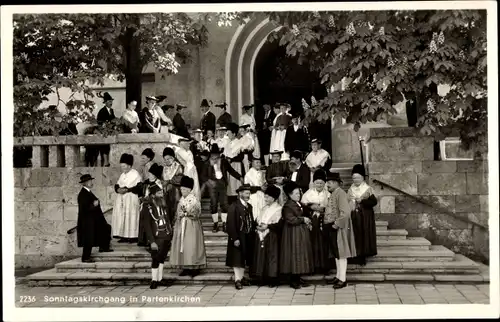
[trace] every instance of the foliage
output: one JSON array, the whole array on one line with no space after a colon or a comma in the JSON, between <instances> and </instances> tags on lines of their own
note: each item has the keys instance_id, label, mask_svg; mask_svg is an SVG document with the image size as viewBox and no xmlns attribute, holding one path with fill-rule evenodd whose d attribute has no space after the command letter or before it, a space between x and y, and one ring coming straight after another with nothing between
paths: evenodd
<instances>
[{"instance_id":1,"label":"foliage","mask_svg":"<svg viewBox=\"0 0 500 322\"><path fill-rule=\"evenodd\" d=\"M458 132L466 149L476 145L486 146L487 81L486 68L486 11L461 10L447 11L389 11L281 12L269 13L270 19L285 27L270 35L270 40L279 42L286 47L288 55L297 57L299 63L308 62L313 70L317 71L328 89L337 88L344 78L344 89L332 91L313 108L310 116L322 120L327 120L334 114L345 118L358 130L362 123L386 119L397 111L392 106L406 99L417 103L420 114L417 126L426 134L435 134L438 139L453 132ZM445 96L438 96L437 89L438 84L451 84L451 89Z\"/></svg>"}]
</instances>

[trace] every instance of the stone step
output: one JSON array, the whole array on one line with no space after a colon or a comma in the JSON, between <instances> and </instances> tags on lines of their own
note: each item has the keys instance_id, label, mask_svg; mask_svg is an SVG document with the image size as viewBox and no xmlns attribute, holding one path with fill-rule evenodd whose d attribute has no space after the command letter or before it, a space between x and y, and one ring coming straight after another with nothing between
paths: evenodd
<instances>
[{"instance_id":1,"label":"stone step","mask_svg":"<svg viewBox=\"0 0 500 322\"><path fill-rule=\"evenodd\" d=\"M479 268L477 264L470 260L464 257L457 257L456 260L448 262L368 262L366 266L348 264L348 273L377 274L430 274L434 273L461 274L475 274L479 273ZM83 263L78 258L56 264L55 268L59 273L78 272L117 273L146 273L150 271L151 261L109 262ZM233 271L230 267L225 266L225 262L209 262L202 273L229 273ZM167 261L164 268L165 272L172 273L179 273L180 269L172 267Z\"/></svg>"},{"instance_id":2,"label":"stone step","mask_svg":"<svg viewBox=\"0 0 500 322\"><path fill-rule=\"evenodd\" d=\"M213 222L212 218L210 214L202 214L201 220L202 224L204 230L208 230L211 231L213 227ZM376 221L376 226L378 230L387 230L388 222L386 221ZM219 227L222 227L222 223L221 220L219 223ZM223 228L218 228L221 229Z\"/></svg>"},{"instance_id":3,"label":"stone step","mask_svg":"<svg viewBox=\"0 0 500 322\"><path fill-rule=\"evenodd\" d=\"M51 286L90 286L149 285L151 278L151 273L99 273L89 272L61 273L53 269L34 274L26 278L30 287ZM489 279L484 277L480 274L419 274L415 273L411 274L395 274L373 273L369 274L357 273L348 274L348 282L353 283L360 282L365 283L369 282L376 283L381 283L386 282L393 283L398 282L402 283L407 282L431 282L435 284L457 283L464 284L479 284L488 283ZM233 281L233 273L208 273L199 275L193 278L189 276L179 276L173 273L164 273L164 279L173 279L175 284L194 284L211 285L231 284ZM303 277L313 284L323 284L328 280L333 279L334 275L316 275Z\"/></svg>"}]
</instances>

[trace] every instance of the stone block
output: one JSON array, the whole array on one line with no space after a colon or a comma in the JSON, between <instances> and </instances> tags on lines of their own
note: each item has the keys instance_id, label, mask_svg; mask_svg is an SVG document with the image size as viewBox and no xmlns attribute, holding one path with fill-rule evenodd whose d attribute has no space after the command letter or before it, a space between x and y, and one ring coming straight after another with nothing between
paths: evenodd
<instances>
[{"instance_id":1,"label":"stone block","mask_svg":"<svg viewBox=\"0 0 500 322\"><path fill-rule=\"evenodd\" d=\"M487 229L489 226L489 213L485 212L472 212L470 213L460 213L459 215L464 217L473 222Z\"/></svg>"},{"instance_id":2,"label":"stone block","mask_svg":"<svg viewBox=\"0 0 500 322\"><path fill-rule=\"evenodd\" d=\"M417 174L413 173L402 173L400 174L385 174L371 175L370 179L372 182L371 186L374 188L374 192L376 196L393 195L399 195L400 193L394 190L389 187L382 186L374 182L375 179L385 183L405 192L413 195L417 194Z\"/></svg>"},{"instance_id":3,"label":"stone block","mask_svg":"<svg viewBox=\"0 0 500 322\"><path fill-rule=\"evenodd\" d=\"M419 228L422 222L423 218L425 214L418 214L414 213L412 214L407 214L405 217L404 229L411 230L415 230Z\"/></svg>"},{"instance_id":4,"label":"stone block","mask_svg":"<svg viewBox=\"0 0 500 322\"><path fill-rule=\"evenodd\" d=\"M94 180L94 185L99 186L103 185L103 169L105 168L99 167L75 167L71 168L66 168L65 179L65 186L75 186L81 189L81 184L79 183L81 175L88 174L95 178Z\"/></svg>"},{"instance_id":5,"label":"stone block","mask_svg":"<svg viewBox=\"0 0 500 322\"><path fill-rule=\"evenodd\" d=\"M78 217L78 206L68 204L64 204L63 207L63 217L64 221L76 221Z\"/></svg>"},{"instance_id":6,"label":"stone block","mask_svg":"<svg viewBox=\"0 0 500 322\"><path fill-rule=\"evenodd\" d=\"M395 213L435 213L440 211L439 208L446 209L450 211L454 211L455 207L455 196L416 196L419 198L428 203L432 205L436 205L436 207L431 207L408 196L401 195L399 196L395 196Z\"/></svg>"},{"instance_id":7,"label":"stone block","mask_svg":"<svg viewBox=\"0 0 500 322\"><path fill-rule=\"evenodd\" d=\"M43 154L42 156L43 151L41 147L42 146L33 146L32 149L32 158L31 160L32 164L32 168L40 168L42 165Z\"/></svg>"},{"instance_id":8,"label":"stone block","mask_svg":"<svg viewBox=\"0 0 500 322\"><path fill-rule=\"evenodd\" d=\"M490 257L489 244L489 231L480 227L476 226L472 230L472 240L475 254L484 261L489 262Z\"/></svg>"},{"instance_id":9,"label":"stone block","mask_svg":"<svg viewBox=\"0 0 500 322\"><path fill-rule=\"evenodd\" d=\"M483 212L489 212L489 195L480 195L479 197L480 207L480 211Z\"/></svg>"},{"instance_id":10,"label":"stone block","mask_svg":"<svg viewBox=\"0 0 500 322\"><path fill-rule=\"evenodd\" d=\"M395 197L393 196L383 196L379 198L380 212L383 213L394 213L395 211Z\"/></svg>"},{"instance_id":11,"label":"stone block","mask_svg":"<svg viewBox=\"0 0 500 322\"><path fill-rule=\"evenodd\" d=\"M455 195L466 194L466 186L467 182L466 178L464 174L458 173L436 173L432 174L418 174L418 195Z\"/></svg>"},{"instance_id":12,"label":"stone block","mask_svg":"<svg viewBox=\"0 0 500 322\"><path fill-rule=\"evenodd\" d=\"M479 195L458 195L454 197L456 201L455 204L455 211L458 212L479 212L480 210L480 204Z\"/></svg>"},{"instance_id":13,"label":"stone block","mask_svg":"<svg viewBox=\"0 0 500 322\"><path fill-rule=\"evenodd\" d=\"M82 189L80 185L69 185L64 188L63 193L63 199L65 204L77 205L78 204L77 199L79 193L81 189Z\"/></svg>"},{"instance_id":14,"label":"stone block","mask_svg":"<svg viewBox=\"0 0 500 322\"><path fill-rule=\"evenodd\" d=\"M144 142L151 143L165 143L170 141L170 134L166 133L159 133L155 134L151 133L139 133L134 135L126 134L118 134L116 137L116 143L146 143Z\"/></svg>"},{"instance_id":15,"label":"stone block","mask_svg":"<svg viewBox=\"0 0 500 322\"><path fill-rule=\"evenodd\" d=\"M32 201L34 200L42 202L43 201L61 201L63 198L63 191L66 191L67 188L57 187L29 187L25 188L15 188L14 193L15 201Z\"/></svg>"},{"instance_id":16,"label":"stone block","mask_svg":"<svg viewBox=\"0 0 500 322\"><path fill-rule=\"evenodd\" d=\"M15 201L14 204L15 208L14 209L14 216L16 221L20 221L33 220L40 217L40 209L39 202L33 201Z\"/></svg>"},{"instance_id":17,"label":"stone block","mask_svg":"<svg viewBox=\"0 0 500 322\"><path fill-rule=\"evenodd\" d=\"M27 187L60 187L64 185L65 179L66 168L38 168L27 170L25 174L26 184Z\"/></svg>"},{"instance_id":18,"label":"stone block","mask_svg":"<svg viewBox=\"0 0 500 322\"><path fill-rule=\"evenodd\" d=\"M434 238L430 241L434 244L439 244L444 245L449 248L453 250L453 246L470 245L472 240L472 229L444 229L446 228L441 229L435 228L434 230L433 228Z\"/></svg>"},{"instance_id":19,"label":"stone block","mask_svg":"<svg viewBox=\"0 0 500 322\"><path fill-rule=\"evenodd\" d=\"M431 224L431 226L441 230L443 229L447 230L466 229L470 229L470 224L467 218L461 218L461 216L457 215L441 214L437 213L429 216Z\"/></svg>"},{"instance_id":20,"label":"stone block","mask_svg":"<svg viewBox=\"0 0 500 322\"><path fill-rule=\"evenodd\" d=\"M466 188L467 186L467 194L474 195L472 194L487 195L488 193L488 174L486 173L466 173L467 183Z\"/></svg>"},{"instance_id":21,"label":"stone block","mask_svg":"<svg viewBox=\"0 0 500 322\"><path fill-rule=\"evenodd\" d=\"M14 187L18 188L22 188L26 186L25 183L25 169L21 168L15 168L13 169L14 181Z\"/></svg>"},{"instance_id":22,"label":"stone block","mask_svg":"<svg viewBox=\"0 0 500 322\"><path fill-rule=\"evenodd\" d=\"M72 135L74 136L66 136L66 145L90 145L111 144L115 144L116 142L116 136L109 136L105 137L100 135L80 135L76 136Z\"/></svg>"},{"instance_id":23,"label":"stone block","mask_svg":"<svg viewBox=\"0 0 500 322\"><path fill-rule=\"evenodd\" d=\"M33 144L33 137L14 137L13 140L13 145L16 146L32 146Z\"/></svg>"},{"instance_id":24,"label":"stone block","mask_svg":"<svg viewBox=\"0 0 500 322\"><path fill-rule=\"evenodd\" d=\"M393 138L388 138L372 140L370 142L370 160L376 162L399 161L416 161L433 160L434 158L433 143L433 138L423 137L419 138L415 137L395 137Z\"/></svg>"},{"instance_id":25,"label":"stone block","mask_svg":"<svg viewBox=\"0 0 500 322\"><path fill-rule=\"evenodd\" d=\"M368 165L369 175L377 174L402 173L414 172L418 173L422 172L422 161L389 161L387 162L370 162Z\"/></svg>"},{"instance_id":26,"label":"stone block","mask_svg":"<svg viewBox=\"0 0 500 322\"><path fill-rule=\"evenodd\" d=\"M65 150L65 163L66 167L71 167L71 168L75 167L79 167L81 162L81 157L82 159L81 153L80 146L70 145L66 145L64 146Z\"/></svg>"},{"instance_id":27,"label":"stone block","mask_svg":"<svg viewBox=\"0 0 500 322\"><path fill-rule=\"evenodd\" d=\"M403 137L426 137L413 127L382 127L380 128L374 128L370 129L370 138L382 138Z\"/></svg>"},{"instance_id":28,"label":"stone block","mask_svg":"<svg viewBox=\"0 0 500 322\"><path fill-rule=\"evenodd\" d=\"M388 222L388 226L392 229L404 229L406 225L406 218L407 214L393 213L389 214L385 213L386 214L382 213L380 214L376 214L376 220L381 220L386 221Z\"/></svg>"},{"instance_id":29,"label":"stone block","mask_svg":"<svg viewBox=\"0 0 500 322\"><path fill-rule=\"evenodd\" d=\"M425 173L452 173L456 172L457 168L457 164L456 161L423 161L422 164L422 171Z\"/></svg>"},{"instance_id":30,"label":"stone block","mask_svg":"<svg viewBox=\"0 0 500 322\"><path fill-rule=\"evenodd\" d=\"M40 218L36 218L40 220L62 221L63 219L63 203L61 202L41 202L39 203L40 207Z\"/></svg>"},{"instance_id":31,"label":"stone block","mask_svg":"<svg viewBox=\"0 0 500 322\"><path fill-rule=\"evenodd\" d=\"M122 172L119 166L117 167L106 167L102 168L102 184L106 186L114 186L117 182Z\"/></svg>"},{"instance_id":32,"label":"stone block","mask_svg":"<svg viewBox=\"0 0 500 322\"><path fill-rule=\"evenodd\" d=\"M30 221L15 221L16 227L16 234L20 236L39 236L53 234L57 234L59 230L60 224L61 222L52 221L44 220L34 220Z\"/></svg>"},{"instance_id":33,"label":"stone block","mask_svg":"<svg viewBox=\"0 0 500 322\"><path fill-rule=\"evenodd\" d=\"M486 160L473 160L469 161L457 161L457 172L465 172L470 173L468 172L477 173L487 173L489 172L488 165L488 161Z\"/></svg>"},{"instance_id":34,"label":"stone block","mask_svg":"<svg viewBox=\"0 0 500 322\"><path fill-rule=\"evenodd\" d=\"M34 136L33 139L33 144L36 145L50 145L48 146L55 145L65 145L66 143L66 136Z\"/></svg>"}]
</instances>

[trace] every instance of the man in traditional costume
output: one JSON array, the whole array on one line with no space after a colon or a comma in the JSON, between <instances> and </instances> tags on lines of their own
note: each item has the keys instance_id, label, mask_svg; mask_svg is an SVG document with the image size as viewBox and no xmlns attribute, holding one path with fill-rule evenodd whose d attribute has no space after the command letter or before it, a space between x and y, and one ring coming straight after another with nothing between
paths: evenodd
<instances>
[{"instance_id":1,"label":"man in traditional costume","mask_svg":"<svg viewBox=\"0 0 500 322\"><path fill-rule=\"evenodd\" d=\"M300 151L303 153L310 151L309 146L309 137L308 132L306 127L301 124L300 113L298 112L292 112L292 125L287 128L286 133L284 147L286 153L290 154L296 150Z\"/></svg>"},{"instance_id":2,"label":"man in traditional costume","mask_svg":"<svg viewBox=\"0 0 500 322\"><path fill-rule=\"evenodd\" d=\"M288 161L281 161L281 156L284 151L272 151L271 154L272 161L271 165L267 168L266 179L267 183L275 185L282 191L279 201L280 205L283 205L285 201L285 196L283 192L283 186L286 181L286 179L289 175L289 170Z\"/></svg>"},{"instance_id":3,"label":"man in traditional costume","mask_svg":"<svg viewBox=\"0 0 500 322\"><path fill-rule=\"evenodd\" d=\"M217 120L217 125L224 127L228 125L226 124L232 123L232 119L231 115L227 112L227 104L225 103L221 103L223 104L217 104L216 107L218 107L222 110L221 111L220 115Z\"/></svg>"},{"instance_id":4,"label":"man in traditional costume","mask_svg":"<svg viewBox=\"0 0 500 322\"><path fill-rule=\"evenodd\" d=\"M254 245L254 253L253 262L250 271L250 276L257 281L258 284L273 287L278 286L279 264L279 250L281 241L282 215L282 208L277 201L281 192L276 186L269 185L264 193L265 205L260 214L256 219L256 235Z\"/></svg>"},{"instance_id":5,"label":"man in traditional costume","mask_svg":"<svg viewBox=\"0 0 500 322\"><path fill-rule=\"evenodd\" d=\"M358 164L353 167L352 174L353 183L348 191L348 196L351 212L351 216L356 244L356 250L357 256L351 259L350 263L362 265L366 265L366 257L377 256L376 229L376 225L375 216L373 208L377 205L377 199L374 194L373 190L365 181L365 170L363 165Z\"/></svg>"},{"instance_id":6,"label":"man in traditional costume","mask_svg":"<svg viewBox=\"0 0 500 322\"><path fill-rule=\"evenodd\" d=\"M305 193L309 188L311 180L311 172L307 165L301 161L303 156L302 151L296 151L291 152L291 157L289 163L289 175L286 181L291 181L296 183L300 187L302 192Z\"/></svg>"},{"instance_id":7,"label":"man in traditional costume","mask_svg":"<svg viewBox=\"0 0 500 322\"><path fill-rule=\"evenodd\" d=\"M177 208L171 254L170 259L170 263L173 267L182 268L181 276L189 275L192 277L199 275L201 268L205 268L207 264L202 224L200 219L201 213L201 205L199 197L193 194L193 188L195 183L193 179L187 176L183 176L180 183L181 198L178 203Z\"/></svg>"},{"instance_id":8,"label":"man in traditional costume","mask_svg":"<svg viewBox=\"0 0 500 322\"><path fill-rule=\"evenodd\" d=\"M133 156L125 153L120 157L120 165L122 172L115 187L116 197L112 215L112 220L113 236L120 238L119 242L124 243L126 242L133 243L138 241L139 231L139 213L140 205L139 196L141 188L141 176L138 171L132 168L133 162Z\"/></svg>"},{"instance_id":9,"label":"man in traditional costume","mask_svg":"<svg viewBox=\"0 0 500 322\"><path fill-rule=\"evenodd\" d=\"M213 145L210 154L210 160L207 166L206 172L207 174L207 186L210 196L210 206L213 223L213 231L214 233L218 231L219 213L219 205L221 210L222 228L223 232L226 232L226 227L228 207L227 192L227 188L230 176L240 181L242 178L241 174L236 171L231 165L227 159L221 157L222 152L217 145Z\"/></svg>"},{"instance_id":10,"label":"man in traditional costume","mask_svg":"<svg viewBox=\"0 0 500 322\"><path fill-rule=\"evenodd\" d=\"M324 171L329 171L332 163L330 155L327 151L321 148L321 140L315 138L311 140L311 146L312 150L307 156L305 162L311 171L311 178L316 170L321 169L326 170Z\"/></svg>"},{"instance_id":11,"label":"man in traditional costume","mask_svg":"<svg viewBox=\"0 0 500 322\"><path fill-rule=\"evenodd\" d=\"M111 226L107 223L102 211L99 200L92 192L94 178L90 174L85 174L80 177L80 182L82 188L78 195L78 207L77 230L77 247L83 247L82 257L81 260L85 263L90 263L95 262L91 258L92 247L99 247L99 252L110 252L114 251L110 248L111 232Z\"/></svg>"},{"instance_id":12,"label":"man in traditional costume","mask_svg":"<svg viewBox=\"0 0 500 322\"><path fill-rule=\"evenodd\" d=\"M176 111L177 111L174 117L173 116L173 121L174 133L182 137L186 137L189 136L189 132L187 128L186 123L181 113L183 109L187 108L188 107L184 104L180 103L176 105Z\"/></svg>"},{"instance_id":13,"label":"man in traditional costume","mask_svg":"<svg viewBox=\"0 0 500 322\"><path fill-rule=\"evenodd\" d=\"M97 123L102 126L103 125L114 120L115 118L114 110L112 108L113 102L113 98L107 91L103 95L103 99L105 106L98 111L97 118ZM109 167L110 165L109 161L110 145L100 145L98 146L101 157L101 166Z\"/></svg>"},{"instance_id":14,"label":"man in traditional costume","mask_svg":"<svg viewBox=\"0 0 500 322\"><path fill-rule=\"evenodd\" d=\"M242 148L240 139L237 138L237 136L239 129L238 125L234 123L230 123L227 127L228 142L224 149L223 154L230 164L232 168L242 176L245 174L243 164L242 165L243 157ZM236 191L240 184L239 180L232 176L229 179L227 193L228 199L228 203L230 204L237 199L237 195L238 195Z\"/></svg>"},{"instance_id":15,"label":"man in traditional costume","mask_svg":"<svg viewBox=\"0 0 500 322\"><path fill-rule=\"evenodd\" d=\"M155 163L150 166L149 170L146 176L146 180L143 181L142 186L140 197L144 200L145 198L149 197L150 193L150 188L156 185L162 187L162 180L163 167ZM143 213L140 213L139 223L138 246L145 246L149 247L149 245L146 234L144 222Z\"/></svg>"},{"instance_id":16,"label":"man in traditional costume","mask_svg":"<svg viewBox=\"0 0 500 322\"><path fill-rule=\"evenodd\" d=\"M252 248L253 240L251 240L251 233L254 228L252 210L252 206L248 203L251 193L251 186L243 184L236 190L239 195L238 200L229 206L227 224L228 242L226 258L226 266L232 267L234 272L235 288L239 290L245 285L250 285L249 281L244 277L244 273L246 266L251 266L253 253L251 252Z\"/></svg>"},{"instance_id":17,"label":"man in traditional costume","mask_svg":"<svg viewBox=\"0 0 500 322\"><path fill-rule=\"evenodd\" d=\"M200 106L202 114L202 118L200 122L200 128L205 134L208 129L210 129L215 132L216 124L216 118L214 114L210 111L210 106L207 100L208 99L203 99Z\"/></svg>"},{"instance_id":18,"label":"man in traditional costume","mask_svg":"<svg viewBox=\"0 0 500 322\"><path fill-rule=\"evenodd\" d=\"M325 212L324 219L324 231L327 237L328 243L329 259L335 258L335 263L337 272L335 277L332 282L334 288L342 288L347 286L346 278L347 266L347 258L356 257L356 249L355 238L351 218L351 212L347 195L341 187L342 181L338 173L329 173L327 176L327 182L328 190L331 192Z\"/></svg>"},{"instance_id":19,"label":"man in traditional costume","mask_svg":"<svg viewBox=\"0 0 500 322\"><path fill-rule=\"evenodd\" d=\"M262 127L258 133L258 137L261 155L264 163L267 167L269 164L269 157L271 137L271 133L274 119L276 115L269 104L264 104L264 118L263 122Z\"/></svg>"},{"instance_id":20,"label":"man in traditional costume","mask_svg":"<svg viewBox=\"0 0 500 322\"><path fill-rule=\"evenodd\" d=\"M323 231L324 219L324 212L327 205L330 194L325 186L326 180L326 172L320 168L314 173L313 180L313 186L302 196L301 203L303 204L307 214L311 221L311 241L313 252L315 274L327 274L332 267L330 262L328 259L328 253L325 235Z\"/></svg>"},{"instance_id":21,"label":"man in traditional costume","mask_svg":"<svg viewBox=\"0 0 500 322\"><path fill-rule=\"evenodd\" d=\"M285 144L286 131L288 127L291 123L291 115L289 112L292 108L287 104L280 104L280 114L277 115L273 122L273 129L271 137L270 151L280 150L281 151L285 151ZM289 155L285 152L281 156L281 160L288 160Z\"/></svg>"},{"instance_id":22,"label":"man in traditional costume","mask_svg":"<svg viewBox=\"0 0 500 322\"><path fill-rule=\"evenodd\" d=\"M150 194L141 205L141 217L143 217L144 225L147 239L151 246L151 259L152 257L151 272L152 278L150 286L151 289L156 289L158 285L165 286L170 286L173 281L163 279L163 275L164 263L170 249L173 232L172 223L172 218L170 218L166 201L161 187L155 184L150 189Z\"/></svg>"}]
</instances>

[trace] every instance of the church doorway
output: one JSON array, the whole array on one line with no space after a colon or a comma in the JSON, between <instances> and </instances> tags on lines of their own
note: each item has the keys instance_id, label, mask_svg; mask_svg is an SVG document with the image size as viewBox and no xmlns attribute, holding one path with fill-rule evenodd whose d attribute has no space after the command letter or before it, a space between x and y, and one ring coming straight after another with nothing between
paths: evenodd
<instances>
[{"instance_id":1,"label":"church doorway","mask_svg":"<svg viewBox=\"0 0 500 322\"><path fill-rule=\"evenodd\" d=\"M269 104L273 107L276 102L282 102L289 103L294 111L303 111L301 100L304 98L309 104L313 95L318 101L327 95L326 87L321 84L321 80L318 73L311 71L309 64L305 63L299 65L296 57L290 57L286 55L286 48L277 42L266 42L259 52L255 61L254 76L254 88L255 116L257 124L262 124L264 113L263 104ZM318 122L309 127L310 136L320 138L323 142L323 148L331 154L331 122L321 123Z\"/></svg>"}]
</instances>

